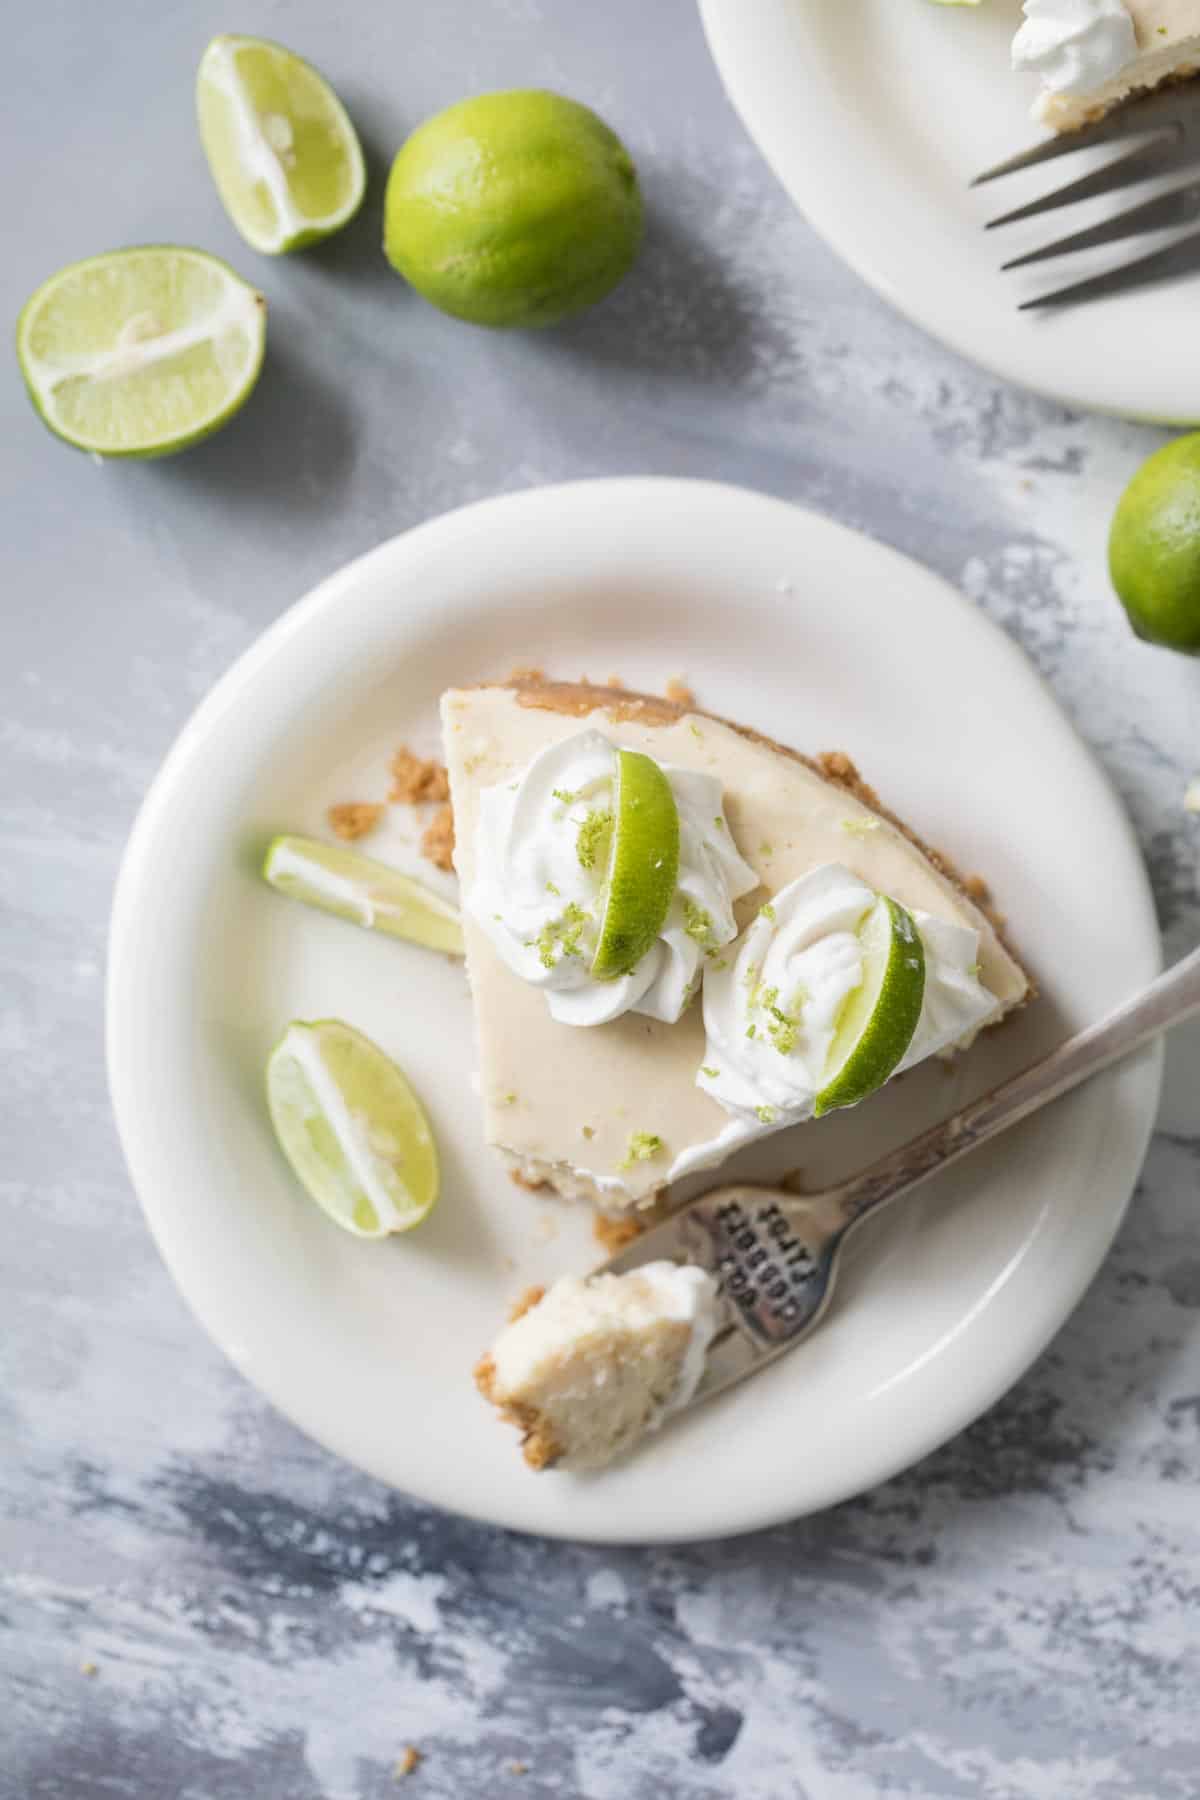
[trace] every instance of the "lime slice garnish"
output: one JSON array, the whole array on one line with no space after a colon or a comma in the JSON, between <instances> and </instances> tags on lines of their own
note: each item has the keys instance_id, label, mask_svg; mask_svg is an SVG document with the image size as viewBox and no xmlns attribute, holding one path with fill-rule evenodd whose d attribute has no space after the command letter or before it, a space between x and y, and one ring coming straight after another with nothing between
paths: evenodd
<instances>
[{"instance_id":1,"label":"lime slice garnish","mask_svg":"<svg viewBox=\"0 0 1200 1800\"><path fill-rule=\"evenodd\" d=\"M280 892L367 928L454 955L464 955L461 921L458 909L416 881L387 866L346 847L299 836L279 836L270 843L261 870L266 881Z\"/></svg>"},{"instance_id":2,"label":"lime slice garnish","mask_svg":"<svg viewBox=\"0 0 1200 1800\"><path fill-rule=\"evenodd\" d=\"M680 833L678 811L670 783L660 766L648 755L623 749L618 751L613 810L614 817L605 905L591 973L598 980L614 979L631 971L656 941L671 906L678 875Z\"/></svg>"},{"instance_id":3,"label":"lime slice garnish","mask_svg":"<svg viewBox=\"0 0 1200 1800\"><path fill-rule=\"evenodd\" d=\"M341 1021L292 1022L267 1063L267 1086L270 1115L281 1147L306 1191L335 1222L359 1236L376 1237L411 1229L427 1216L438 1198L439 1172L436 1147L424 1110L396 1065L366 1037Z\"/></svg>"},{"instance_id":4,"label":"lime slice garnish","mask_svg":"<svg viewBox=\"0 0 1200 1800\"><path fill-rule=\"evenodd\" d=\"M321 240L348 222L362 202L366 181L364 158L355 129L334 90L310 64L277 44L250 37L223 35L213 38L202 56L197 77L197 109L202 142L219 195L236 228L252 247L269 255L292 251Z\"/></svg>"},{"instance_id":5,"label":"lime slice garnish","mask_svg":"<svg viewBox=\"0 0 1200 1800\"><path fill-rule=\"evenodd\" d=\"M111 252L65 267L43 284L24 306L17 327L17 356L34 405L48 427L74 446L105 456L151 457L177 451L210 434L240 409L255 385L264 355L266 302L219 259L189 247L153 246Z\"/></svg>"},{"instance_id":6,"label":"lime slice garnish","mask_svg":"<svg viewBox=\"0 0 1200 1800\"><path fill-rule=\"evenodd\" d=\"M859 1102L882 1086L898 1066L910 1044L922 1010L925 979L924 947L914 920L904 908L887 896L880 897L859 928L864 978L845 1003L827 1059L823 1085L815 1100L815 1117Z\"/></svg>"}]
</instances>

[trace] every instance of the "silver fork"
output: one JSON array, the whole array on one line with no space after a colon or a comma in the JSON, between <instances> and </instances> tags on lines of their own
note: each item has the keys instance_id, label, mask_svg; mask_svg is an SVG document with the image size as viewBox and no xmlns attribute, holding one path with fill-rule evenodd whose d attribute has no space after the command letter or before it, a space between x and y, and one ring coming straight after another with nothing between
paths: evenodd
<instances>
[{"instance_id":1,"label":"silver fork","mask_svg":"<svg viewBox=\"0 0 1200 1800\"><path fill-rule=\"evenodd\" d=\"M1164 1031L1200 1012L1200 952L1198 948L1161 976L1141 994L1008 1081L835 1188L807 1195L752 1185L727 1185L698 1199L634 1241L602 1267L621 1275L651 1261L669 1259L703 1266L717 1277L719 1324L693 1404L715 1397L792 1349L818 1325L830 1302L848 1235L868 1216L913 1191L922 1182Z\"/></svg>"},{"instance_id":2,"label":"silver fork","mask_svg":"<svg viewBox=\"0 0 1200 1800\"><path fill-rule=\"evenodd\" d=\"M1200 85L1179 84L1158 89L1139 100L1126 103L1094 124L1060 134L982 173L970 184L975 187L1090 147L1139 140L1121 156L1033 201L991 219L985 228L991 230L1040 215L1079 201L1113 193L1138 181L1196 167L1198 177L1087 229L1069 234L1001 265L1006 271L1054 257L1111 244L1150 231L1188 224L1200 218ZM1094 277L1021 302L1021 311L1106 298L1146 283L1200 270L1200 234L1198 230L1159 250Z\"/></svg>"}]
</instances>

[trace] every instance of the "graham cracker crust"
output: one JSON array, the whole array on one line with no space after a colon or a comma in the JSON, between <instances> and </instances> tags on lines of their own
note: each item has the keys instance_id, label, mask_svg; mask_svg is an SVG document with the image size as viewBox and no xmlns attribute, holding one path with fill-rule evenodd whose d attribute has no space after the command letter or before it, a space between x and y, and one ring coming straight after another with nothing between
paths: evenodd
<instances>
[{"instance_id":1,"label":"graham cracker crust","mask_svg":"<svg viewBox=\"0 0 1200 1800\"><path fill-rule=\"evenodd\" d=\"M504 1421L512 1424L522 1432L521 1450L525 1461L536 1472L550 1467L562 1457L563 1450L550 1434L536 1408L519 1402L508 1402L498 1397L495 1390L495 1363L490 1353L482 1356L473 1368L476 1387L487 1402L495 1407ZM510 1315L510 1321L519 1317L542 1297L544 1289L532 1288Z\"/></svg>"}]
</instances>

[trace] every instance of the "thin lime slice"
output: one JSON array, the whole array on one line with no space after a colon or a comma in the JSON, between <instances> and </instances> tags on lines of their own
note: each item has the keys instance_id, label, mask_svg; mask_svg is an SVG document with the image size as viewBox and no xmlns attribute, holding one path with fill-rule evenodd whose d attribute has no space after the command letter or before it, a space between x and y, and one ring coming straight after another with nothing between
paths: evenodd
<instances>
[{"instance_id":1,"label":"thin lime slice","mask_svg":"<svg viewBox=\"0 0 1200 1800\"><path fill-rule=\"evenodd\" d=\"M367 928L453 955L464 955L461 919L457 908L416 881L387 866L346 847L299 836L279 836L270 843L261 870L266 881L280 892Z\"/></svg>"},{"instance_id":2,"label":"thin lime slice","mask_svg":"<svg viewBox=\"0 0 1200 1800\"><path fill-rule=\"evenodd\" d=\"M917 1027L924 997L925 961L922 940L912 916L892 898L881 896L858 929L863 961L863 981L846 1000L828 1056L823 1086L816 1096L815 1116L859 1103L884 1084L902 1060Z\"/></svg>"},{"instance_id":3,"label":"thin lime slice","mask_svg":"<svg viewBox=\"0 0 1200 1800\"><path fill-rule=\"evenodd\" d=\"M325 238L346 224L359 208L366 189L365 163L357 134L335 91L311 65L278 44L250 37L223 35L213 38L202 56L197 77L197 111L202 142L219 195L236 228L253 248L271 255L297 250Z\"/></svg>"},{"instance_id":4,"label":"thin lime slice","mask_svg":"<svg viewBox=\"0 0 1200 1800\"><path fill-rule=\"evenodd\" d=\"M678 810L669 781L660 766L648 755L624 749L618 751L614 801L614 819L605 905L591 973L598 980L614 979L631 971L656 941L673 900L678 874L680 837Z\"/></svg>"},{"instance_id":5,"label":"thin lime slice","mask_svg":"<svg viewBox=\"0 0 1200 1800\"><path fill-rule=\"evenodd\" d=\"M17 325L17 354L33 404L50 429L76 447L109 457L152 457L178 451L215 431L241 408L255 385L265 351L265 298L217 258L189 247L154 246L109 252L66 267L43 284L26 303Z\"/></svg>"},{"instance_id":6,"label":"thin lime slice","mask_svg":"<svg viewBox=\"0 0 1200 1800\"><path fill-rule=\"evenodd\" d=\"M398 1067L366 1037L341 1021L292 1022L267 1063L267 1089L270 1114L281 1148L308 1194L336 1224L359 1236L376 1238L413 1228L427 1216L438 1198L439 1170L435 1140L422 1107Z\"/></svg>"}]
</instances>

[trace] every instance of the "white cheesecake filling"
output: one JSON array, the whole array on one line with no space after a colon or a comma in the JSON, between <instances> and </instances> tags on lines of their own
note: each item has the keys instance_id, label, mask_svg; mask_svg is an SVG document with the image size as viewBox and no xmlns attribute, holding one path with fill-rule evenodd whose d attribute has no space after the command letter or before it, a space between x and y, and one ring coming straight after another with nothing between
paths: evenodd
<instances>
[{"instance_id":1,"label":"white cheesecake filling","mask_svg":"<svg viewBox=\"0 0 1200 1800\"><path fill-rule=\"evenodd\" d=\"M878 896L841 864L815 868L780 891L750 925L723 969L710 969L704 987L705 1058L696 1080L741 1126L735 1140L811 1118L842 1007L865 975L857 931ZM968 1042L998 1008L998 1002L978 978L979 932L914 910L925 953L925 996L916 1031L897 1073L930 1056ZM691 1153L689 1167L704 1167L703 1151ZM727 1153L729 1132L720 1140Z\"/></svg>"},{"instance_id":2,"label":"white cheesecake filling","mask_svg":"<svg viewBox=\"0 0 1200 1800\"><path fill-rule=\"evenodd\" d=\"M688 1324L691 1333L669 1397L650 1417L645 1429L654 1430L668 1415L689 1403L703 1375L706 1356L717 1326L717 1283L705 1269L663 1260L647 1264L623 1276L603 1273L590 1277L564 1277L554 1283L538 1303L509 1325L499 1336L491 1351L497 1393L507 1398L535 1393L554 1368L570 1364L571 1357L605 1343L615 1346L662 1321Z\"/></svg>"},{"instance_id":3,"label":"white cheesecake filling","mask_svg":"<svg viewBox=\"0 0 1200 1800\"><path fill-rule=\"evenodd\" d=\"M709 774L663 766L675 798L680 820L680 861L676 895L656 943L629 975L600 982L590 972L599 932L617 762L617 747L598 730L586 729L541 751L518 778L480 791L475 876L464 905L512 972L543 991L553 1018L579 1027L604 1023L631 1011L670 1023L678 1020L698 989L706 961L737 935L732 902L757 887L758 877L737 852L725 819L721 783Z\"/></svg>"},{"instance_id":4,"label":"white cheesecake filling","mask_svg":"<svg viewBox=\"0 0 1200 1800\"><path fill-rule=\"evenodd\" d=\"M1024 0L1025 20L1016 33L1012 48L1013 69L1037 74L1050 92L1065 94L1086 94L1112 81L1138 54L1134 23L1122 0Z\"/></svg>"}]
</instances>

